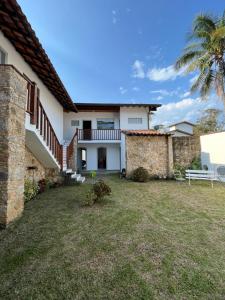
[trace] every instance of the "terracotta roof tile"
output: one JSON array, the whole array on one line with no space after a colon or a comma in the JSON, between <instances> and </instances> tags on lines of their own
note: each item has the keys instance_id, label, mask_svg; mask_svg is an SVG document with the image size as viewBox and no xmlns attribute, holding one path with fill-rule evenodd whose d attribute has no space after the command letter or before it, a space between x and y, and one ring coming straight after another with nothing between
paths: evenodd
<instances>
[{"instance_id":1,"label":"terracotta roof tile","mask_svg":"<svg viewBox=\"0 0 225 300\"><path fill-rule=\"evenodd\" d=\"M122 133L126 134L124 135L133 136L167 136L171 134L169 133L163 133L159 131L155 130L122 130Z\"/></svg>"}]
</instances>

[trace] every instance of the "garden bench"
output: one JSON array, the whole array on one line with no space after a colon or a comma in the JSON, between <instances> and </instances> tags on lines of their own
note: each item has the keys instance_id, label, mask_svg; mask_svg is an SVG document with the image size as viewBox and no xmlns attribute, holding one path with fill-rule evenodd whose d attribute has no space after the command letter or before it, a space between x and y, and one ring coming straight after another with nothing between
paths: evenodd
<instances>
[{"instance_id":1,"label":"garden bench","mask_svg":"<svg viewBox=\"0 0 225 300\"><path fill-rule=\"evenodd\" d=\"M215 174L213 171L201 170L186 170L185 173L186 174L185 176L189 181L189 185L191 185L191 180L207 180L211 181L211 185L213 189L213 181L217 180L216 179Z\"/></svg>"}]
</instances>

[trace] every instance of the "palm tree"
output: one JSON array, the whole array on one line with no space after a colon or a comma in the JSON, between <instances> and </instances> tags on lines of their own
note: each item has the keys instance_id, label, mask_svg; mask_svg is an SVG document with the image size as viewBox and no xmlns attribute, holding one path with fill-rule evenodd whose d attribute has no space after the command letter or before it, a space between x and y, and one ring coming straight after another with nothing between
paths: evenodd
<instances>
[{"instance_id":1,"label":"palm tree","mask_svg":"<svg viewBox=\"0 0 225 300\"><path fill-rule=\"evenodd\" d=\"M184 48L182 56L176 61L175 68L178 70L185 67L185 72L189 73L197 70L199 73L198 77L191 88L191 93L200 90L200 95L204 100L214 88L216 90L217 94L223 102L225 110L225 89L224 85L225 81L225 10L222 17L216 17L205 14L197 16L193 23L192 31L188 39L188 45Z\"/></svg>"}]
</instances>

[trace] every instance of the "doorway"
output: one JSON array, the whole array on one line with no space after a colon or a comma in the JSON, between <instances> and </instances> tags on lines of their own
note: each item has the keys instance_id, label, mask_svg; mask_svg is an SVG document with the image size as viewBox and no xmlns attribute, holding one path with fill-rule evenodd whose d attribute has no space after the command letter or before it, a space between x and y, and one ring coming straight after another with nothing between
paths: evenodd
<instances>
[{"instance_id":1,"label":"doorway","mask_svg":"<svg viewBox=\"0 0 225 300\"><path fill-rule=\"evenodd\" d=\"M77 155L77 161L78 171L81 172L82 170L86 170L87 168L87 149L85 148L78 148Z\"/></svg>"},{"instance_id":2,"label":"doorway","mask_svg":"<svg viewBox=\"0 0 225 300\"><path fill-rule=\"evenodd\" d=\"M92 123L89 119L88 121L83 121L83 139L86 140L91 140L91 135Z\"/></svg>"},{"instance_id":3,"label":"doorway","mask_svg":"<svg viewBox=\"0 0 225 300\"><path fill-rule=\"evenodd\" d=\"M98 148L98 169L106 169L106 148Z\"/></svg>"}]
</instances>

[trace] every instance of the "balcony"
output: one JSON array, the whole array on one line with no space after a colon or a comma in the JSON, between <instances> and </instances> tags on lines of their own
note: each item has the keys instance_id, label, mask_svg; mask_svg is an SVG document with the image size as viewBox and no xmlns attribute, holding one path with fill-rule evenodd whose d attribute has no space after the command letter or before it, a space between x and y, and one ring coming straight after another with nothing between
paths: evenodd
<instances>
[{"instance_id":1,"label":"balcony","mask_svg":"<svg viewBox=\"0 0 225 300\"><path fill-rule=\"evenodd\" d=\"M102 130L96 129L78 129L77 135L78 137L78 141L120 141L121 137L121 130L119 129L100 129Z\"/></svg>"}]
</instances>

